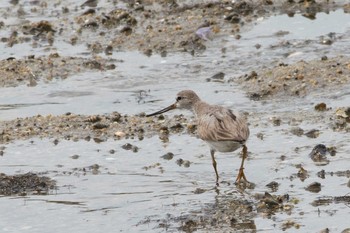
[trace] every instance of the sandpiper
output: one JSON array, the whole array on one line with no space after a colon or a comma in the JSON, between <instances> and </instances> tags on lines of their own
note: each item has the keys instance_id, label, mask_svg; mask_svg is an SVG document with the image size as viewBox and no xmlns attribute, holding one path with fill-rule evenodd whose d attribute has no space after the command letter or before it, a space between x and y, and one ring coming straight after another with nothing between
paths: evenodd
<instances>
[{"instance_id":1,"label":"sandpiper","mask_svg":"<svg viewBox=\"0 0 350 233\"><path fill-rule=\"evenodd\" d=\"M200 138L209 144L212 162L216 176L216 185L219 185L219 176L217 170L217 164L214 155L216 151L221 152L232 152L241 147L243 154L241 164L238 175L236 179L236 185L242 181L248 182L244 173L244 161L247 156L247 151L246 142L249 136L249 129L246 120L237 113L235 113L229 109L216 105L211 105L201 100L195 92L191 90L184 90L177 93L176 102L168 107L154 113L145 116L148 117L167 112L173 109L184 109L191 110L195 115L197 119L197 130L199 138Z\"/></svg>"}]
</instances>

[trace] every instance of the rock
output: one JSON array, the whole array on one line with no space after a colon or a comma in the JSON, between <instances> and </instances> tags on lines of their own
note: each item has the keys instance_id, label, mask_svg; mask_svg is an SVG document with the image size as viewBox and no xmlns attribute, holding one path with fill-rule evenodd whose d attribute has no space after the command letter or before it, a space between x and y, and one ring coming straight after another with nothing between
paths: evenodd
<instances>
[{"instance_id":1,"label":"rock","mask_svg":"<svg viewBox=\"0 0 350 233\"><path fill-rule=\"evenodd\" d=\"M110 127L108 126L110 125L101 123L97 123L93 125L93 129L104 129Z\"/></svg>"},{"instance_id":2,"label":"rock","mask_svg":"<svg viewBox=\"0 0 350 233\"><path fill-rule=\"evenodd\" d=\"M305 137L306 136L310 138L316 138L320 135L320 131L316 129L312 129L314 130L311 130L305 133Z\"/></svg>"},{"instance_id":3,"label":"rock","mask_svg":"<svg viewBox=\"0 0 350 233\"><path fill-rule=\"evenodd\" d=\"M326 156L327 152L327 148L326 146L322 144L319 144L315 146L309 155L312 160L319 165L324 166L322 165L326 165L330 162L329 161Z\"/></svg>"},{"instance_id":4,"label":"rock","mask_svg":"<svg viewBox=\"0 0 350 233\"><path fill-rule=\"evenodd\" d=\"M125 137L126 134L125 133L121 131L117 131L117 133L116 131L114 135L119 138L121 138Z\"/></svg>"},{"instance_id":5,"label":"rock","mask_svg":"<svg viewBox=\"0 0 350 233\"><path fill-rule=\"evenodd\" d=\"M22 174L7 176L6 174L0 173L0 195L7 195L5 196L17 194L23 196L32 194L39 195L47 195L50 190L55 188L56 182L48 177L42 176L38 176L37 174L31 173Z\"/></svg>"},{"instance_id":6,"label":"rock","mask_svg":"<svg viewBox=\"0 0 350 233\"><path fill-rule=\"evenodd\" d=\"M343 108L338 108L335 113L336 116L338 117L345 118L349 118L350 116L350 107L346 108L342 107Z\"/></svg>"},{"instance_id":7,"label":"rock","mask_svg":"<svg viewBox=\"0 0 350 233\"><path fill-rule=\"evenodd\" d=\"M173 159L174 155L172 152L169 152L160 157L166 160L170 160Z\"/></svg>"},{"instance_id":8,"label":"rock","mask_svg":"<svg viewBox=\"0 0 350 233\"><path fill-rule=\"evenodd\" d=\"M327 109L327 105L324 103L320 103L316 105L314 106L316 107L314 107L316 111L326 111Z\"/></svg>"},{"instance_id":9,"label":"rock","mask_svg":"<svg viewBox=\"0 0 350 233\"><path fill-rule=\"evenodd\" d=\"M299 127L293 127L290 131L291 133L297 136L302 136L304 134L304 130Z\"/></svg>"},{"instance_id":10,"label":"rock","mask_svg":"<svg viewBox=\"0 0 350 233\"><path fill-rule=\"evenodd\" d=\"M124 144L122 147L124 150L131 150L136 153L137 151L138 153L139 148L138 147L133 145L129 143Z\"/></svg>"},{"instance_id":11,"label":"rock","mask_svg":"<svg viewBox=\"0 0 350 233\"><path fill-rule=\"evenodd\" d=\"M312 183L305 188L306 190L314 193L317 193L321 191L321 184L318 182L314 182Z\"/></svg>"},{"instance_id":12,"label":"rock","mask_svg":"<svg viewBox=\"0 0 350 233\"><path fill-rule=\"evenodd\" d=\"M274 192L278 190L278 188L279 184L275 181L273 181L269 183L265 186L268 187Z\"/></svg>"},{"instance_id":13,"label":"rock","mask_svg":"<svg viewBox=\"0 0 350 233\"><path fill-rule=\"evenodd\" d=\"M77 159L81 156L74 154L76 155L71 156L72 159Z\"/></svg>"},{"instance_id":14,"label":"rock","mask_svg":"<svg viewBox=\"0 0 350 233\"><path fill-rule=\"evenodd\" d=\"M300 179L302 181L307 180L305 179L309 177L307 170L306 170L302 167L300 167L298 172L297 175Z\"/></svg>"}]
</instances>

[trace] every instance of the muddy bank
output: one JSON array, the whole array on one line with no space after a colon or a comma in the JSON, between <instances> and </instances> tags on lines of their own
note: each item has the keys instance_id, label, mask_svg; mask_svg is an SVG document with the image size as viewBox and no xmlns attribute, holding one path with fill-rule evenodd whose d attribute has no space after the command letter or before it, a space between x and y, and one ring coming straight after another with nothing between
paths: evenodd
<instances>
[{"instance_id":1,"label":"muddy bank","mask_svg":"<svg viewBox=\"0 0 350 233\"><path fill-rule=\"evenodd\" d=\"M57 20L43 20L39 22L27 22L20 26L2 23L2 28L13 32L9 36L2 38L2 42L11 47L21 43L33 43L33 46L54 45L59 38L64 38L74 45L84 43L88 46L93 54L114 52L112 50L129 50L137 49L148 54L155 52L164 54L175 51L186 51L190 52L205 49L204 41L197 37L194 33L201 27L212 27L214 33L220 35L239 35L242 26L250 23L260 17L275 14L288 14L291 18L297 12L302 13L306 18L314 19L318 12L327 12L343 6L344 10L349 8L344 1L331 2L325 1L262 1L204 1L200 3L196 3L185 1L119 1L106 4L93 1L91 5L88 0L85 4L51 3L30 2L32 3L24 6L15 1L11 2L12 6L1 12L4 16L15 15L19 18L23 18L30 13L35 15L42 13L48 16L55 16L61 18ZM72 30L77 31L72 34Z\"/></svg>"},{"instance_id":2,"label":"muddy bank","mask_svg":"<svg viewBox=\"0 0 350 233\"><path fill-rule=\"evenodd\" d=\"M200 53L206 49L206 42L214 37L222 38L233 36L237 39L241 39L240 32L252 24L260 17L268 17L274 14L288 14L291 18L297 12L307 18L314 19L317 13L330 11L341 8L345 11L349 7L342 1L337 2L313 1L207 1L202 3L176 2L161 1L115 2L106 4L88 3L82 5L65 3L47 3L33 2L23 6L16 1L11 1L11 7L0 9L0 13L6 20L0 22L1 28L7 35L1 38L4 47L17 49L21 46L28 47L27 57L20 57L13 53L0 62L0 85L5 87L26 84L34 87L39 80L48 81L59 78L64 79L74 74L88 71L92 69L103 70L116 69L118 61L108 58L113 52L134 50L138 50L150 57L154 52L166 57L168 53L181 52L188 52L194 55ZM77 46L85 46L87 52L71 57L64 56L71 49L68 47L62 51L61 46L66 47L69 43L73 48ZM34 20L29 19L22 21L29 14L34 16ZM39 20L44 15L50 20ZM81 56L94 56L91 58L77 58ZM108 59L103 59L98 56L106 55ZM22 22L18 24L11 21ZM206 30L196 31L201 28Z\"/></svg>"},{"instance_id":3,"label":"muddy bank","mask_svg":"<svg viewBox=\"0 0 350 233\"><path fill-rule=\"evenodd\" d=\"M16 175L7 175L0 172L0 196L3 195L7 196L14 195L24 196L29 195L46 195L55 188L56 182L50 178L45 176L39 175L33 173L29 173Z\"/></svg>"},{"instance_id":4,"label":"muddy bank","mask_svg":"<svg viewBox=\"0 0 350 233\"><path fill-rule=\"evenodd\" d=\"M159 133L160 140L167 141L170 134L186 131L194 134L196 126L192 123L189 123L189 120L181 115L172 118L164 117L164 116L148 118L141 114L141 116L134 116L122 115L117 112L104 115L95 115L87 116L70 113L59 116L36 116L25 118L21 118L11 121L2 121L0 124L0 142L5 144L14 140L26 140L34 137L45 138L51 138L59 140L63 139L68 140L83 140L99 142L105 141L110 138L119 139L123 138L130 139L138 138L141 141L145 136L149 137Z\"/></svg>"},{"instance_id":5,"label":"muddy bank","mask_svg":"<svg viewBox=\"0 0 350 233\"><path fill-rule=\"evenodd\" d=\"M251 99L255 100L277 98L304 97L312 93L319 92L335 92L339 87L343 87L350 84L350 59L347 57L338 57L330 58L324 57L319 60L305 61L300 61L294 64L279 64L279 66L262 70L257 72L253 71L249 74L242 76L235 80L246 90Z\"/></svg>"},{"instance_id":6,"label":"muddy bank","mask_svg":"<svg viewBox=\"0 0 350 233\"><path fill-rule=\"evenodd\" d=\"M54 115L40 116L42 115L0 122L0 143L5 144L14 140L24 140L37 137L42 138L51 138L55 140L93 140L96 142L103 142L112 137L117 140L122 138L143 140L143 138L158 135L160 140L164 142L169 141L169 136L173 134L188 133L192 135L196 135L196 122L193 117L188 118L183 115L176 115L172 117L162 115L158 117L145 117L144 113L132 116L122 115L117 112L109 114L85 116L72 113L68 113L64 115L52 116ZM266 117L266 113L248 113L247 117L251 127L266 127L270 125L276 126L285 125L289 125L290 134L297 136L304 136L316 138L322 130L329 129L336 131L343 131L348 132L350 129L350 112L349 107L345 106L340 108L334 109L321 102L320 105L326 105L320 111L317 104L314 110L310 111L300 111L298 114L285 112L279 113L275 113L267 119L262 120L262 117ZM298 125L307 123L316 123L323 126L318 129L310 130L299 128Z\"/></svg>"},{"instance_id":7,"label":"muddy bank","mask_svg":"<svg viewBox=\"0 0 350 233\"><path fill-rule=\"evenodd\" d=\"M57 53L53 53L48 56L44 56L36 57L33 55L23 59L8 58L8 59L0 61L0 87L12 87L25 84L30 87L38 85L38 82L49 82L53 80L63 80L73 75L88 72L92 70L97 70L102 72L108 70L115 69L117 61L113 59L94 58L62 57Z\"/></svg>"}]
</instances>

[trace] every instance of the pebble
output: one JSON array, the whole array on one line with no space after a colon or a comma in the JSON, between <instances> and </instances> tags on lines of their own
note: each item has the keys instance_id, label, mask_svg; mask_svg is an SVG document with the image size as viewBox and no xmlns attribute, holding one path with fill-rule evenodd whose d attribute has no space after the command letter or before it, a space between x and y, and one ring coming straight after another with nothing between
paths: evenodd
<instances>
[{"instance_id":1,"label":"pebble","mask_svg":"<svg viewBox=\"0 0 350 233\"><path fill-rule=\"evenodd\" d=\"M348 108L340 107L342 108L338 108L335 113L336 116L343 118L349 118L350 116L350 107Z\"/></svg>"},{"instance_id":2,"label":"pebble","mask_svg":"<svg viewBox=\"0 0 350 233\"><path fill-rule=\"evenodd\" d=\"M97 123L93 125L93 129L104 129L110 127L108 126L110 125L101 123Z\"/></svg>"},{"instance_id":3,"label":"pebble","mask_svg":"<svg viewBox=\"0 0 350 233\"><path fill-rule=\"evenodd\" d=\"M299 127L294 127L292 128L291 128L290 132L294 135L298 136L302 136L304 134L304 130Z\"/></svg>"},{"instance_id":4,"label":"pebble","mask_svg":"<svg viewBox=\"0 0 350 233\"><path fill-rule=\"evenodd\" d=\"M302 167L300 167L298 172L297 175L300 179L302 181L304 181L309 176L307 170L306 170Z\"/></svg>"},{"instance_id":5,"label":"pebble","mask_svg":"<svg viewBox=\"0 0 350 233\"><path fill-rule=\"evenodd\" d=\"M174 155L172 152L169 152L160 157L166 160L170 160L173 159Z\"/></svg>"},{"instance_id":6,"label":"pebble","mask_svg":"<svg viewBox=\"0 0 350 233\"><path fill-rule=\"evenodd\" d=\"M119 138L121 138L125 137L126 134L125 133L121 131L117 131L117 133L116 131L114 135Z\"/></svg>"},{"instance_id":7,"label":"pebble","mask_svg":"<svg viewBox=\"0 0 350 233\"><path fill-rule=\"evenodd\" d=\"M72 155L71 158L73 159L77 159L81 156L74 154L76 155Z\"/></svg>"},{"instance_id":8,"label":"pebble","mask_svg":"<svg viewBox=\"0 0 350 233\"><path fill-rule=\"evenodd\" d=\"M269 183L265 186L269 188L274 192L276 192L278 190L279 184L275 181L273 181Z\"/></svg>"},{"instance_id":9,"label":"pebble","mask_svg":"<svg viewBox=\"0 0 350 233\"><path fill-rule=\"evenodd\" d=\"M326 165L330 162L329 161L326 156L326 155L328 151L326 146L322 144L319 144L315 146L309 155L312 160L317 163L319 163L316 165Z\"/></svg>"},{"instance_id":10,"label":"pebble","mask_svg":"<svg viewBox=\"0 0 350 233\"><path fill-rule=\"evenodd\" d=\"M316 138L320 135L320 131L316 129L313 129L305 133L305 137L306 136L310 138Z\"/></svg>"},{"instance_id":11,"label":"pebble","mask_svg":"<svg viewBox=\"0 0 350 233\"><path fill-rule=\"evenodd\" d=\"M129 143L124 144L122 147L124 150L131 150L136 153L137 151L138 153L139 148L138 147L133 145Z\"/></svg>"},{"instance_id":12,"label":"pebble","mask_svg":"<svg viewBox=\"0 0 350 233\"><path fill-rule=\"evenodd\" d=\"M306 190L314 193L317 193L321 191L321 184L318 182L314 182L312 183L305 188Z\"/></svg>"},{"instance_id":13,"label":"pebble","mask_svg":"<svg viewBox=\"0 0 350 233\"><path fill-rule=\"evenodd\" d=\"M316 107L314 107L316 111L326 111L327 109L327 105L324 103L320 103L316 105L314 106Z\"/></svg>"}]
</instances>

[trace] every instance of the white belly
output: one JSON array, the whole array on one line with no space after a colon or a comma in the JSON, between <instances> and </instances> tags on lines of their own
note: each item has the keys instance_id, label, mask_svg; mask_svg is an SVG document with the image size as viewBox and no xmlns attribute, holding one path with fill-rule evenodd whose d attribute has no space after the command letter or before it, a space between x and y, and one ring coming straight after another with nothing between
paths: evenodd
<instances>
[{"instance_id":1,"label":"white belly","mask_svg":"<svg viewBox=\"0 0 350 233\"><path fill-rule=\"evenodd\" d=\"M242 144L234 141L207 141L208 145L209 143L210 148L216 151L221 152L232 152L236 150L242 146Z\"/></svg>"}]
</instances>

